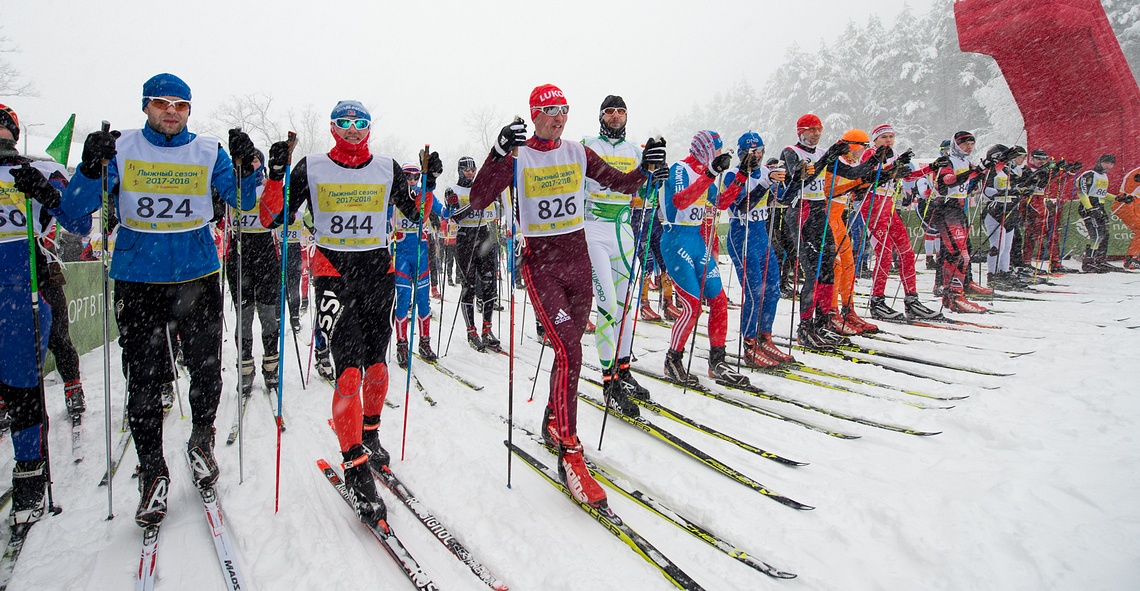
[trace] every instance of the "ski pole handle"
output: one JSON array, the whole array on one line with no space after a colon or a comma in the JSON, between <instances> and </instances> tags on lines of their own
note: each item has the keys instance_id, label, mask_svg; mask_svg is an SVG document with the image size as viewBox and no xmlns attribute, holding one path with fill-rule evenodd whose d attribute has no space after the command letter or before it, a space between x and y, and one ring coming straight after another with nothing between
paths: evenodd
<instances>
[{"instance_id":1,"label":"ski pole handle","mask_svg":"<svg viewBox=\"0 0 1140 591\"><path fill-rule=\"evenodd\" d=\"M101 123L101 132L106 133L110 131L110 124L108 120L103 120ZM109 163L109 159L102 159L101 164L106 167Z\"/></svg>"}]
</instances>

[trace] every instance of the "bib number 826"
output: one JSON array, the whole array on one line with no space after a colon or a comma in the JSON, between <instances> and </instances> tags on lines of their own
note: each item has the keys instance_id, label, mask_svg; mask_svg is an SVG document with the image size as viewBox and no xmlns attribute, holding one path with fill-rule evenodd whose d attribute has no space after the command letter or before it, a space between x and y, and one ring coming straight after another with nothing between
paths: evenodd
<instances>
[{"instance_id":1,"label":"bib number 826","mask_svg":"<svg viewBox=\"0 0 1140 591\"><path fill-rule=\"evenodd\" d=\"M561 198L556 197L539 201L538 208L538 215L540 219L545 220L555 217L569 216L576 215L577 211L577 207L572 197Z\"/></svg>"}]
</instances>

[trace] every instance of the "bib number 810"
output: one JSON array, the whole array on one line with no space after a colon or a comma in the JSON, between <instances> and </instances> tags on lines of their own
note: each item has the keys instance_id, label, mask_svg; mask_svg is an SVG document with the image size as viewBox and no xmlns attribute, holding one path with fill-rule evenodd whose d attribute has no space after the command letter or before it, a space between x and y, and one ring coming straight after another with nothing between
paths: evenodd
<instances>
[{"instance_id":1,"label":"bib number 810","mask_svg":"<svg viewBox=\"0 0 1140 591\"><path fill-rule=\"evenodd\" d=\"M576 215L577 211L577 207L572 197L560 198L555 197L539 201L538 208L538 215L540 219L545 220L555 217L569 216Z\"/></svg>"}]
</instances>

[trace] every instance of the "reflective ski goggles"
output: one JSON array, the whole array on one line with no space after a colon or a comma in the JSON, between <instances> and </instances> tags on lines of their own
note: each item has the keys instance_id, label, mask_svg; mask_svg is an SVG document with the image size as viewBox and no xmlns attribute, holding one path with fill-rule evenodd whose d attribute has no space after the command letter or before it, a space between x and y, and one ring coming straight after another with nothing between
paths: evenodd
<instances>
[{"instance_id":1,"label":"reflective ski goggles","mask_svg":"<svg viewBox=\"0 0 1140 591\"><path fill-rule=\"evenodd\" d=\"M333 122L339 129L347 129L354 128L360 130L369 128L371 123L370 120L365 119L343 118L338 118L333 120Z\"/></svg>"},{"instance_id":2,"label":"reflective ski goggles","mask_svg":"<svg viewBox=\"0 0 1140 591\"><path fill-rule=\"evenodd\" d=\"M172 106L178 112L185 112L190 110L191 106L191 101L187 100L171 100L159 97L148 97L149 105L159 110L165 111Z\"/></svg>"},{"instance_id":3,"label":"reflective ski goggles","mask_svg":"<svg viewBox=\"0 0 1140 591\"><path fill-rule=\"evenodd\" d=\"M567 115L570 107L567 103L562 105L555 105L540 107L536 106L531 108L532 111L539 111L548 116L554 117L560 114Z\"/></svg>"},{"instance_id":4,"label":"reflective ski goggles","mask_svg":"<svg viewBox=\"0 0 1140 591\"><path fill-rule=\"evenodd\" d=\"M605 115L613 115L616 113L625 115L627 111L626 108L620 107L609 107L602 110Z\"/></svg>"}]
</instances>

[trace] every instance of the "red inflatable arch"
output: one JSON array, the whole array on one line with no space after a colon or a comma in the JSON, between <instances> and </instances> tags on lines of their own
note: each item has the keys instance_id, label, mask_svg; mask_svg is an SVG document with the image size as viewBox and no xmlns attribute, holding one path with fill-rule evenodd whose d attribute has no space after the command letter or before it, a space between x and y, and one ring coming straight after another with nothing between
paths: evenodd
<instances>
[{"instance_id":1,"label":"red inflatable arch","mask_svg":"<svg viewBox=\"0 0 1140 591\"><path fill-rule=\"evenodd\" d=\"M1081 161L1089 168L1101 153L1114 153L1119 161L1110 175L1111 191L1120 187L1123 173L1140 163L1140 91L1099 0L960 0L954 4L960 50L990 55L994 58L1006 79L1025 122L1029 149L1045 148L1052 156Z\"/></svg>"}]
</instances>

